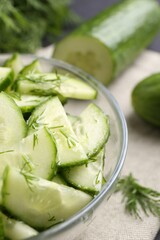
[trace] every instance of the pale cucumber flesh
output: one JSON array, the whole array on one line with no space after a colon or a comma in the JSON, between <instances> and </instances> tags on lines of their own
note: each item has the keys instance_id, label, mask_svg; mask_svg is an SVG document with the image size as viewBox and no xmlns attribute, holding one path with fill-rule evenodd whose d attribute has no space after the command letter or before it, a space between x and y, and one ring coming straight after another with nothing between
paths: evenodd
<instances>
[{"instance_id":1,"label":"pale cucumber flesh","mask_svg":"<svg viewBox=\"0 0 160 240\"><path fill-rule=\"evenodd\" d=\"M1 144L0 147L0 151L4 151L9 149L13 147L13 145L16 145L22 138L26 136L27 127L22 114L20 110L13 100L5 93L1 92L0 95L0 140Z\"/></svg>"},{"instance_id":2,"label":"pale cucumber flesh","mask_svg":"<svg viewBox=\"0 0 160 240\"><path fill-rule=\"evenodd\" d=\"M55 141L57 149L57 165L62 167L71 165L82 164L88 161L88 159L79 141L72 128L70 121L69 121L64 109L58 97L54 97L43 103L34 110L30 117L28 122L29 126L29 133L33 133L34 132L43 126L46 126L50 131Z\"/></svg>"},{"instance_id":3,"label":"pale cucumber flesh","mask_svg":"<svg viewBox=\"0 0 160 240\"><path fill-rule=\"evenodd\" d=\"M63 221L68 218L81 209L88 203L93 199L90 195L83 192L67 186L59 184L39 178L24 172L20 172L12 168L7 168L5 172L4 181L2 191L3 201L3 205L10 213L36 229L44 229L49 227L56 223ZM24 203L19 205L19 202ZM4 194L7 192L9 194Z\"/></svg>"},{"instance_id":4,"label":"pale cucumber flesh","mask_svg":"<svg viewBox=\"0 0 160 240\"><path fill-rule=\"evenodd\" d=\"M72 36L66 38L58 44L57 45L55 49L54 56L55 58L60 59L76 66L82 69L93 76L98 80L105 84L111 80L113 69L112 57L109 50L104 44L97 40L91 37L87 36Z\"/></svg>"},{"instance_id":5,"label":"pale cucumber flesh","mask_svg":"<svg viewBox=\"0 0 160 240\"><path fill-rule=\"evenodd\" d=\"M47 95L61 95L66 98L85 99L95 99L97 94L96 90L88 84L78 78L67 75L66 76L61 74L49 73L43 73L39 74L35 73L36 74L21 75L17 80L14 87L16 91L17 91L21 94L30 94L46 96Z\"/></svg>"},{"instance_id":6,"label":"pale cucumber flesh","mask_svg":"<svg viewBox=\"0 0 160 240\"><path fill-rule=\"evenodd\" d=\"M78 138L86 153L88 157L92 157L94 155L99 152L99 151L106 143L109 137L110 132L109 121L109 117L105 115L103 111L98 107L95 104L91 103L84 110L75 121L71 120L73 121L72 125L76 135Z\"/></svg>"},{"instance_id":7,"label":"pale cucumber flesh","mask_svg":"<svg viewBox=\"0 0 160 240\"><path fill-rule=\"evenodd\" d=\"M104 156L104 149L103 149L93 158L95 159L91 161L87 164L80 166L78 166L67 168L63 170L62 171L62 176L63 174L65 180L70 184L75 187L82 190L89 191L94 193L98 193L101 190L103 181L103 176Z\"/></svg>"}]
</instances>

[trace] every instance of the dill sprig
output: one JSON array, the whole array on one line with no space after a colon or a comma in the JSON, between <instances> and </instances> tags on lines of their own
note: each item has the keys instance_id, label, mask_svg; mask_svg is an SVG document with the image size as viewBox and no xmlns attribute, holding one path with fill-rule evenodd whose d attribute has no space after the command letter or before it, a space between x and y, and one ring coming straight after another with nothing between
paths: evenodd
<instances>
[{"instance_id":1,"label":"dill sprig","mask_svg":"<svg viewBox=\"0 0 160 240\"><path fill-rule=\"evenodd\" d=\"M44 1L36 0L25 0L21 1L17 0L0 0L0 27L1 31L0 44L0 52L34 52L41 46L43 42L47 43L51 43L64 32L64 28L68 26L73 26L80 22L79 18L73 10L71 10L70 5L72 0L57 0L59 1L49 0Z\"/></svg>"},{"instance_id":2,"label":"dill sprig","mask_svg":"<svg viewBox=\"0 0 160 240\"><path fill-rule=\"evenodd\" d=\"M125 210L130 214L136 217L137 218L141 219L140 211L144 212L145 215L149 216L149 214L151 214L155 216L160 217L160 192L154 190L150 188L145 187L139 184L137 180L131 175L133 174L129 174L129 175L122 178L118 181L115 192L121 192L123 196L122 200L125 204Z\"/></svg>"}]
</instances>

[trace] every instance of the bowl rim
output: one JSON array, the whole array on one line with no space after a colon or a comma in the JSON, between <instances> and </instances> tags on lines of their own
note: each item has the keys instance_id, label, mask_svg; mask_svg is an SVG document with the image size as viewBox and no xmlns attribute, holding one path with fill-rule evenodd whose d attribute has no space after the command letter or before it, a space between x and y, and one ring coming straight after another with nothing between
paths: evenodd
<instances>
[{"instance_id":1,"label":"bowl rim","mask_svg":"<svg viewBox=\"0 0 160 240\"><path fill-rule=\"evenodd\" d=\"M41 232L37 235L26 239L35 240L40 240L45 239L48 237L59 236L57 235L70 227L75 225L91 212L94 208L95 210L101 202L109 192L111 188L116 182L121 171L124 163L127 151L128 143L128 131L126 121L123 113L116 99L106 87L92 76L79 68L63 61L53 58L40 57L35 55L27 54L23 56L28 57L34 59L38 59L43 61L47 61L54 66L60 67L82 77L89 80L92 84L97 85L101 92L102 92L106 95L116 114L119 121L120 126L122 133L122 139L121 148L118 161L115 168L110 177L107 181L102 190L92 201L77 213L75 214L67 220Z\"/></svg>"}]
</instances>

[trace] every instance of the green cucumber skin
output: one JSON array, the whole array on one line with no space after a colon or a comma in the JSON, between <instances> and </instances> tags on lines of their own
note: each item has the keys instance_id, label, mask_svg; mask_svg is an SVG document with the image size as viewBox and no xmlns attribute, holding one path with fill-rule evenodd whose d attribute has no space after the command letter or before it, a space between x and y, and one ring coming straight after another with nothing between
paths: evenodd
<instances>
[{"instance_id":1,"label":"green cucumber skin","mask_svg":"<svg viewBox=\"0 0 160 240\"><path fill-rule=\"evenodd\" d=\"M7 89L7 87L8 87L13 83L14 75L13 71L11 71L8 75L7 80L2 82L1 81L0 87L0 91L3 91Z\"/></svg>"},{"instance_id":2,"label":"green cucumber skin","mask_svg":"<svg viewBox=\"0 0 160 240\"><path fill-rule=\"evenodd\" d=\"M40 68L40 64L38 60L37 59L33 61L29 64L23 67L19 73L20 75L24 75L36 73L40 73L41 72Z\"/></svg>"},{"instance_id":3,"label":"green cucumber skin","mask_svg":"<svg viewBox=\"0 0 160 240\"><path fill-rule=\"evenodd\" d=\"M134 88L132 92L132 104L136 113L142 118L149 123L156 126L160 127L160 73L156 73L158 74L154 74L146 78L137 84Z\"/></svg>"},{"instance_id":4,"label":"green cucumber skin","mask_svg":"<svg viewBox=\"0 0 160 240\"><path fill-rule=\"evenodd\" d=\"M96 39L105 46L109 50L112 61L113 67L111 79L108 79L108 83L117 76L130 65L143 49L147 47L154 37L160 28L160 8L157 2L153 0L127 0L123 1L120 1L120 3L116 4L105 10L101 13L95 17L83 24L76 30L65 38L70 37L87 36ZM56 48L55 50L55 57L56 55Z\"/></svg>"},{"instance_id":5,"label":"green cucumber skin","mask_svg":"<svg viewBox=\"0 0 160 240\"><path fill-rule=\"evenodd\" d=\"M11 57L6 60L3 65L5 67L10 67L12 69L14 77L14 79L16 78L19 72L23 67L22 61L20 55L18 53L14 53Z\"/></svg>"}]
</instances>

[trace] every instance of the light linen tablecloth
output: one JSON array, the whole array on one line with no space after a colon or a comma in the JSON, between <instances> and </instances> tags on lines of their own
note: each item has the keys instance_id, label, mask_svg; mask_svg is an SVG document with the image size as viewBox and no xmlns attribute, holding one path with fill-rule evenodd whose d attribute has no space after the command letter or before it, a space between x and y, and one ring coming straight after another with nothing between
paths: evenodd
<instances>
[{"instance_id":1,"label":"light linen tablecloth","mask_svg":"<svg viewBox=\"0 0 160 240\"><path fill-rule=\"evenodd\" d=\"M126 175L131 172L139 181L142 184L160 191L160 130L153 127L141 120L135 113L131 105L131 92L136 83L153 73L160 72L160 53L149 51L144 51L141 55L129 69L122 74L119 78L115 79L109 87L109 89L117 100L125 116L127 122L129 134L129 143L127 157L122 171L122 175ZM113 194L109 200L107 201L103 210L103 214L95 218L93 222L88 226L87 230L80 235L76 240L153 240L160 226L160 222L158 218L151 216L147 217L142 214L143 220L136 219L126 214L124 210L124 206L121 201L121 194ZM52 46L38 52L37 54L44 57L51 57L53 50Z\"/></svg>"}]
</instances>

